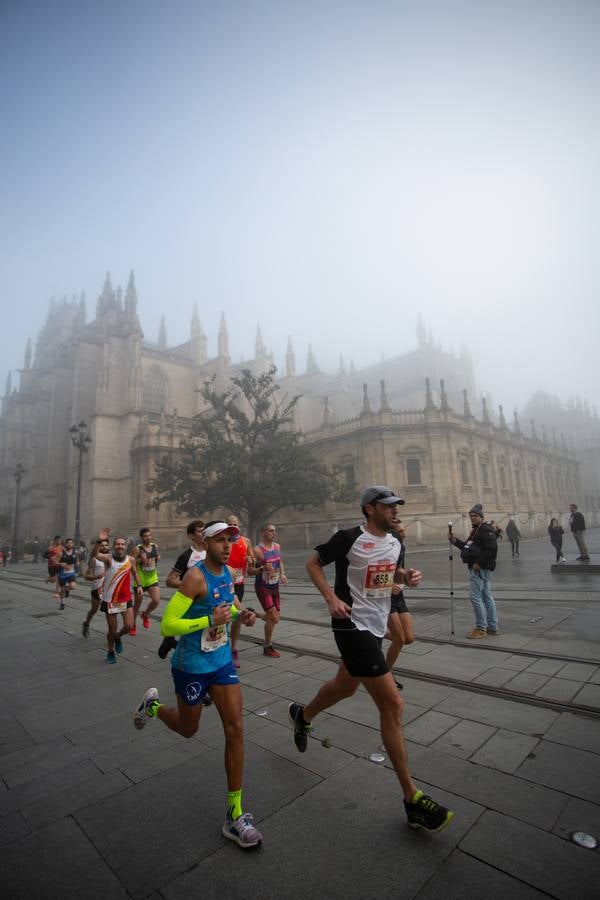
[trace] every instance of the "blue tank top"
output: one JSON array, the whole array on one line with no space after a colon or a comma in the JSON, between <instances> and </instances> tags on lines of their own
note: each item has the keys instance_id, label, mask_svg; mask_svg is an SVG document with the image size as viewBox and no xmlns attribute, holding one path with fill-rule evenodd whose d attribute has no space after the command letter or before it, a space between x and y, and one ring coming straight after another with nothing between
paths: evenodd
<instances>
[{"instance_id":1,"label":"blue tank top","mask_svg":"<svg viewBox=\"0 0 600 900\"><path fill-rule=\"evenodd\" d=\"M214 626L181 637L172 658L172 667L190 673L199 674L215 671L230 663L232 659L227 626ZM221 574L217 576L208 571L203 562L199 562L195 565L200 569L205 578L207 586L207 594L200 598L196 597L183 617L195 619L212 614L214 608L224 602L231 604L235 600L234 583L229 569L225 565Z\"/></svg>"}]
</instances>

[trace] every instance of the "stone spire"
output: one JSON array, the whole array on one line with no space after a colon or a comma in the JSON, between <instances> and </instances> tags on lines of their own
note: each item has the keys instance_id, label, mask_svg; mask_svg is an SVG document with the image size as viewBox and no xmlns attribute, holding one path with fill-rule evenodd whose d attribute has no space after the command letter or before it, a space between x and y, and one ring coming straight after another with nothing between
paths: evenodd
<instances>
[{"instance_id":1,"label":"stone spire","mask_svg":"<svg viewBox=\"0 0 600 900\"><path fill-rule=\"evenodd\" d=\"M463 395L463 417L469 420L473 418L468 398L468 393L466 389L463 389L462 393Z\"/></svg>"},{"instance_id":2,"label":"stone spire","mask_svg":"<svg viewBox=\"0 0 600 900\"><path fill-rule=\"evenodd\" d=\"M446 412L450 411L451 409L445 388L445 383L444 379L440 379L440 410Z\"/></svg>"},{"instance_id":3,"label":"stone spire","mask_svg":"<svg viewBox=\"0 0 600 900\"><path fill-rule=\"evenodd\" d=\"M257 329L255 343L255 359L263 359L266 354L266 349L262 337L260 325L257 325Z\"/></svg>"},{"instance_id":4,"label":"stone spire","mask_svg":"<svg viewBox=\"0 0 600 900\"><path fill-rule=\"evenodd\" d=\"M28 371L31 367L32 344L30 336L27 342L24 360L24 369Z\"/></svg>"},{"instance_id":5,"label":"stone spire","mask_svg":"<svg viewBox=\"0 0 600 900\"><path fill-rule=\"evenodd\" d=\"M165 320L164 314L163 316L161 316L159 331L158 340L158 345L161 350L166 350L167 346L167 336Z\"/></svg>"},{"instance_id":6,"label":"stone spire","mask_svg":"<svg viewBox=\"0 0 600 900\"><path fill-rule=\"evenodd\" d=\"M125 311L129 319L132 318L137 314L137 292L135 282L135 278L133 268L130 273L125 295Z\"/></svg>"},{"instance_id":7,"label":"stone spire","mask_svg":"<svg viewBox=\"0 0 600 900\"><path fill-rule=\"evenodd\" d=\"M534 419L530 419L531 433L531 437L532 439L537 441L538 437Z\"/></svg>"},{"instance_id":8,"label":"stone spire","mask_svg":"<svg viewBox=\"0 0 600 900\"><path fill-rule=\"evenodd\" d=\"M318 374L320 370L315 357L312 350L312 346L309 342L308 349L306 367L306 375L313 375Z\"/></svg>"},{"instance_id":9,"label":"stone spire","mask_svg":"<svg viewBox=\"0 0 600 900\"><path fill-rule=\"evenodd\" d=\"M85 327L87 316L86 301L85 292L82 291L80 297L79 302L78 319L81 327Z\"/></svg>"},{"instance_id":10,"label":"stone spire","mask_svg":"<svg viewBox=\"0 0 600 900\"><path fill-rule=\"evenodd\" d=\"M385 387L385 382L382 378L380 381L380 413L389 413L392 411L390 406L388 400Z\"/></svg>"},{"instance_id":11,"label":"stone spire","mask_svg":"<svg viewBox=\"0 0 600 900\"><path fill-rule=\"evenodd\" d=\"M197 303L194 303L190 329L190 335L192 340L198 338L202 335L202 329L199 317Z\"/></svg>"},{"instance_id":12,"label":"stone spire","mask_svg":"<svg viewBox=\"0 0 600 900\"><path fill-rule=\"evenodd\" d=\"M229 357L228 335L224 312L222 312L220 322L218 337L218 355L221 357Z\"/></svg>"},{"instance_id":13,"label":"stone spire","mask_svg":"<svg viewBox=\"0 0 600 900\"><path fill-rule=\"evenodd\" d=\"M421 315L419 314L417 319L416 332L418 347L423 347L426 342L426 331Z\"/></svg>"},{"instance_id":14,"label":"stone spire","mask_svg":"<svg viewBox=\"0 0 600 900\"><path fill-rule=\"evenodd\" d=\"M487 406L487 402L485 397L482 397L482 422L485 424L490 424L491 422Z\"/></svg>"},{"instance_id":15,"label":"stone spire","mask_svg":"<svg viewBox=\"0 0 600 900\"><path fill-rule=\"evenodd\" d=\"M371 408L368 393L368 388L367 383L363 383L363 401L362 406L361 415L366 415L371 413Z\"/></svg>"},{"instance_id":16,"label":"stone spire","mask_svg":"<svg viewBox=\"0 0 600 900\"><path fill-rule=\"evenodd\" d=\"M499 406L499 427L503 430L507 430L507 426L503 411L503 407L501 403Z\"/></svg>"},{"instance_id":17,"label":"stone spire","mask_svg":"<svg viewBox=\"0 0 600 900\"><path fill-rule=\"evenodd\" d=\"M347 378L347 371L343 356L340 353L339 361L339 365L338 374L340 378Z\"/></svg>"},{"instance_id":18,"label":"stone spire","mask_svg":"<svg viewBox=\"0 0 600 900\"><path fill-rule=\"evenodd\" d=\"M12 390L12 372L9 370L7 377L5 391L5 396L7 399L10 395Z\"/></svg>"},{"instance_id":19,"label":"stone spire","mask_svg":"<svg viewBox=\"0 0 600 900\"><path fill-rule=\"evenodd\" d=\"M513 427L514 433L518 435L522 434L517 410L515 408L513 416Z\"/></svg>"},{"instance_id":20,"label":"stone spire","mask_svg":"<svg viewBox=\"0 0 600 900\"><path fill-rule=\"evenodd\" d=\"M328 396L324 396L323 401L323 415L322 426L329 426L331 419L331 411L329 405L329 401Z\"/></svg>"},{"instance_id":21,"label":"stone spire","mask_svg":"<svg viewBox=\"0 0 600 900\"><path fill-rule=\"evenodd\" d=\"M288 340L286 352L286 376L290 377L295 375L295 355L292 342L291 336L288 336Z\"/></svg>"},{"instance_id":22,"label":"stone spire","mask_svg":"<svg viewBox=\"0 0 600 900\"><path fill-rule=\"evenodd\" d=\"M111 281L110 271L107 271L102 292L98 300L97 307L97 315L101 315L109 310L113 306L114 298L114 294Z\"/></svg>"},{"instance_id":23,"label":"stone spire","mask_svg":"<svg viewBox=\"0 0 600 900\"><path fill-rule=\"evenodd\" d=\"M425 379L426 391L426 401L425 410L435 410L435 406L431 389L430 379L428 377Z\"/></svg>"},{"instance_id":24,"label":"stone spire","mask_svg":"<svg viewBox=\"0 0 600 900\"><path fill-rule=\"evenodd\" d=\"M350 359L349 368L349 374L352 376L356 375L356 370L354 362L352 358Z\"/></svg>"}]
</instances>

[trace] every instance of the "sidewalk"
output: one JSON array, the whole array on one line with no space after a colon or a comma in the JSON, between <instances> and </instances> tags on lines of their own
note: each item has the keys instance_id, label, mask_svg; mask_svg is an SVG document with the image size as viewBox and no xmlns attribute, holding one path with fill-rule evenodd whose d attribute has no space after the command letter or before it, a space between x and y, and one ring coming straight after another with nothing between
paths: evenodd
<instances>
[{"instance_id":1,"label":"sidewalk","mask_svg":"<svg viewBox=\"0 0 600 900\"><path fill-rule=\"evenodd\" d=\"M153 721L139 734L132 728L131 713L145 688L154 683L167 701L173 696L168 663L157 659L158 623L128 640L117 666L105 666L102 618L96 616L86 642L80 632L88 592L79 587L62 614L30 564L16 566L0 582L0 697L0 873L6 897L251 898L255 897L396 898L594 898L600 878L600 852L581 849L569 840L573 829L600 835L600 718L459 689L443 680L455 676L483 687L489 684L524 690L541 700L569 684L572 696L600 709L598 582L561 588L552 578L542 593L547 560L536 562L532 543L526 575L497 590L503 625L497 648L462 646L471 615L457 570L454 645L450 641L449 598L443 578L447 562L424 562L432 577L408 598L421 640L403 651L400 668L438 679L437 683L403 675L406 731L413 772L419 786L456 811L451 827L434 837L407 829L397 783L388 761L373 763L368 758L381 747L375 710L364 690L317 719L307 754L299 754L292 744L286 712L290 699L306 701L335 669L333 661L319 657L333 652L324 604L302 577L302 559L287 561L293 581L283 600L283 621L275 639L294 648L277 660L265 659L256 644L244 640L241 653L246 735L245 798L265 839L260 851L245 853L221 837L225 792L222 731L215 708L206 709L198 735L186 741ZM591 662L569 663L559 655L582 657ZM260 638L260 626L243 634Z\"/></svg>"}]
</instances>

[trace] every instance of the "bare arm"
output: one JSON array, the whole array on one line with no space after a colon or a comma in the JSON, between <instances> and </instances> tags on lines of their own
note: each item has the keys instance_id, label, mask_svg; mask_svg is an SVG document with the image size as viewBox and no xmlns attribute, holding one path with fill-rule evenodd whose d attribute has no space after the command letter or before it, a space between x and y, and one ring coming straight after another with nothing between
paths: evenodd
<instances>
[{"instance_id":1,"label":"bare arm","mask_svg":"<svg viewBox=\"0 0 600 900\"><path fill-rule=\"evenodd\" d=\"M173 588L179 588L181 585L181 581L182 581L180 573L173 567L169 572L166 578L166 586Z\"/></svg>"}]
</instances>

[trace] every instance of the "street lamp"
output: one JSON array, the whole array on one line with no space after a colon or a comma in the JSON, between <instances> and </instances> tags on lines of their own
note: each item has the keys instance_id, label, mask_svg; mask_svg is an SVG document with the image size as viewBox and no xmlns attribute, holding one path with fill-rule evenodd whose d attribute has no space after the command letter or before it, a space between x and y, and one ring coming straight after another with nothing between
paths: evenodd
<instances>
[{"instance_id":1,"label":"street lamp","mask_svg":"<svg viewBox=\"0 0 600 900\"><path fill-rule=\"evenodd\" d=\"M81 539L80 526L81 476L82 478L82 462L83 454L87 452L92 441L91 437L87 433L87 426L86 422L82 420L78 425L74 425L69 429L72 443L75 448L79 451L76 504L76 511L75 530L74 537L75 547L78 547Z\"/></svg>"},{"instance_id":2,"label":"street lamp","mask_svg":"<svg viewBox=\"0 0 600 900\"><path fill-rule=\"evenodd\" d=\"M14 521L12 544L11 562L15 564L18 562L19 552L19 536L20 514L20 485L26 471L20 462L15 466L14 475L16 486Z\"/></svg>"}]
</instances>

